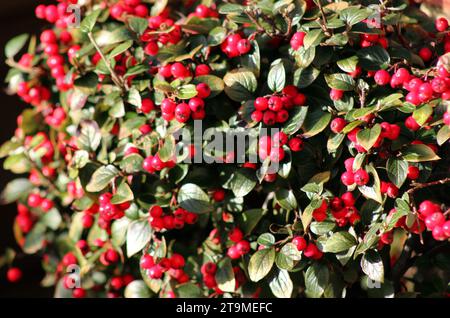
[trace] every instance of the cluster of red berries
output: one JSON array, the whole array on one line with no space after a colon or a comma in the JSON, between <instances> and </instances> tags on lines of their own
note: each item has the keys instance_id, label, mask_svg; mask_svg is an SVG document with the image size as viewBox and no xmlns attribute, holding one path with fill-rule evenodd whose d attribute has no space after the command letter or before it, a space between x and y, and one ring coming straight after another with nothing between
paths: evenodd
<instances>
[{"instance_id":1,"label":"cluster of red berries","mask_svg":"<svg viewBox=\"0 0 450 318\"><path fill-rule=\"evenodd\" d=\"M262 122L268 126L272 126L277 123L283 123L287 121L289 117L289 110L296 106L304 106L306 101L306 96L298 91L298 88L292 85L287 85L282 91L282 95L273 95L269 97L258 97L254 102L254 110L251 115L251 117L254 122Z\"/></svg>"},{"instance_id":2,"label":"cluster of red berries","mask_svg":"<svg viewBox=\"0 0 450 318\"><path fill-rule=\"evenodd\" d=\"M170 121L174 119L182 124L190 120L188 119L200 120L204 119L206 115L205 110L205 103L203 99L199 97L194 97L189 100L189 102L182 102L177 104L172 100L168 98L164 99L161 104L162 117L166 120Z\"/></svg>"},{"instance_id":3,"label":"cluster of red berries","mask_svg":"<svg viewBox=\"0 0 450 318\"><path fill-rule=\"evenodd\" d=\"M39 193L30 193L28 196L27 203L29 207L33 208L37 208L39 207L42 211L47 212L54 207L54 205L53 201L47 198L43 198Z\"/></svg>"},{"instance_id":4,"label":"cluster of red berries","mask_svg":"<svg viewBox=\"0 0 450 318\"><path fill-rule=\"evenodd\" d=\"M17 212L18 212L15 218L15 221L19 228L20 228L21 232L26 233L30 232L33 227L34 223L34 217L30 210L24 205L19 203L17 206Z\"/></svg>"},{"instance_id":5,"label":"cluster of red berries","mask_svg":"<svg viewBox=\"0 0 450 318\"><path fill-rule=\"evenodd\" d=\"M427 229L432 232L432 237L436 240L442 241L450 238L450 220L447 220L445 215L440 205L428 200L421 202L418 210L419 214L419 218L424 221Z\"/></svg>"},{"instance_id":6,"label":"cluster of red berries","mask_svg":"<svg viewBox=\"0 0 450 318\"><path fill-rule=\"evenodd\" d=\"M124 274L124 275L118 276L114 276L111 278L109 283L110 289L107 294L108 299L109 298L118 298L122 295L118 292L124 288L128 285L133 281L135 280L132 274Z\"/></svg>"},{"instance_id":7,"label":"cluster of red berries","mask_svg":"<svg viewBox=\"0 0 450 318\"><path fill-rule=\"evenodd\" d=\"M189 14L188 18L192 17L205 18L217 18L220 16L219 15L215 7L215 4L213 4L209 7L203 4L198 4L200 5L196 6L195 11Z\"/></svg>"},{"instance_id":8,"label":"cluster of red berries","mask_svg":"<svg viewBox=\"0 0 450 318\"><path fill-rule=\"evenodd\" d=\"M353 163L351 167L349 162L353 160L349 160L348 164L345 164L346 172L344 172L341 176L341 181L344 185L349 186L351 186L356 183L356 185L360 186L364 186L368 183L370 179L369 175L364 169L360 168L355 171L353 169ZM352 159L354 158L349 158Z\"/></svg>"},{"instance_id":9,"label":"cluster of red berries","mask_svg":"<svg viewBox=\"0 0 450 318\"><path fill-rule=\"evenodd\" d=\"M348 224L353 225L360 221L360 217L359 212L355 206L356 200L351 192L345 192L339 197L334 197L330 202L331 213L335 220L337 225L340 227L344 227Z\"/></svg>"},{"instance_id":10,"label":"cluster of red berries","mask_svg":"<svg viewBox=\"0 0 450 318\"><path fill-rule=\"evenodd\" d=\"M165 168L169 168L169 169L173 168L176 164L175 160L169 160L165 162L160 159L159 154L155 154L154 156L150 155L144 159L142 164L142 168L149 173L155 173L156 171L160 171L164 169Z\"/></svg>"},{"instance_id":11,"label":"cluster of red berries","mask_svg":"<svg viewBox=\"0 0 450 318\"><path fill-rule=\"evenodd\" d=\"M51 97L51 93L49 89L39 84L32 84L33 86L27 82L20 82L17 87L17 95L22 98L25 102L34 106L38 106L43 102L49 101ZM22 65L25 64L22 62L18 62Z\"/></svg>"},{"instance_id":12,"label":"cluster of red berries","mask_svg":"<svg viewBox=\"0 0 450 318\"><path fill-rule=\"evenodd\" d=\"M387 39L383 36L378 34L372 33L364 33L360 35L360 45L362 48L369 47L376 45L379 45L386 49L388 47L388 43Z\"/></svg>"},{"instance_id":13,"label":"cluster of red berries","mask_svg":"<svg viewBox=\"0 0 450 318\"><path fill-rule=\"evenodd\" d=\"M168 11L164 11L163 13L157 16L153 16L148 18L148 28L145 33L141 36L141 40L146 43L144 50L147 55L154 56L158 55L159 49L159 44L163 45L172 44L176 44L182 39L182 34L180 25L175 24L174 20L170 19L168 16Z\"/></svg>"},{"instance_id":14,"label":"cluster of red berries","mask_svg":"<svg viewBox=\"0 0 450 318\"><path fill-rule=\"evenodd\" d=\"M225 40L221 45L221 49L227 56L227 57L231 58L243 55L248 53L251 49L251 44L249 40L245 38L242 38L241 34L237 33L228 36Z\"/></svg>"},{"instance_id":15,"label":"cluster of red berries","mask_svg":"<svg viewBox=\"0 0 450 318\"><path fill-rule=\"evenodd\" d=\"M99 205L98 203L98 207L95 203L91 208L85 211L85 215L91 215L95 214L99 211L99 226L105 229L109 228L109 225L112 220L116 220L121 218L125 215L125 211L129 208L131 204L130 202L126 202L118 204L112 204L111 201L113 194L108 192L100 195L98 199Z\"/></svg>"},{"instance_id":16,"label":"cluster of red berries","mask_svg":"<svg viewBox=\"0 0 450 318\"><path fill-rule=\"evenodd\" d=\"M201 271L203 282L206 287L210 289L214 289L217 294L223 294L223 292L218 286L215 276L217 272L217 265L212 262L207 262L201 266ZM235 289L238 289L240 285L244 284L246 280L245 275L240 267L234 265L233 271L236 283Z\"/></svg>"},{"instance_id":17,"label":"cluster of red berries","mask_svg":"<svg viewBox=\"0 0 450 318\"><path fill-rule=\"evenodd\" d=\"M246 240L242 239L244 238L244 234L243 233L239 228L235 227L228 233L228 237L230 241L234 243L234 244L229 247L227 251L227 256L234 260L239 258L244 255L250 252L250 243Z\"/></svg>"},{"instance_id":18,"label":"cluster of red berries","mask_svg":"<svg viewBox=\"0 0 450 318\"><path fill-rule=\"evenodd\" d=\"M148 16L149 12L147 5L143 4L141 0L121 0L111 6L109 10L112 17L117 20L121 20L125 15L131 15L140 17L144 18Z\"/></svg>"},{"instance_id":19,"label":"cluster of red berries","mask_svg":"<svg viewBox=\"0 0 450 318\"><path fill-rule=\"evenodd\" d=\"M183 269L185 265L185 259L181 254L173 253L170 258L161 258L156 262L154 257L149 254L145 254L141 257L140 264L141 268L145 270L148 276L152 279L161 279L166 272L174 279L180 284L189 281L189 277Z\"/></svg>"},{"instance_id":20,"label":"cluster of red berries","mask_svg":"<svg viewBox=\"0 0 450 318\"><path fill-rule=\"evenodd\" d=\"M77 4L79 0L60 0L58 4L56 5L51 4L47 6L43 4L38 5L35 9L35 13L36 17L40 19L44 19L50 23L54 24L58 27L64 29L71 25L75 22L75 17L69 6Z\"/></svg>"},{"instance_id":21,"label":"cluster of red berries","mask_svg":"<svg viewBox=\"0 0 450 318\"><path fill-rule=\"evenodd\" d=\"M305 238L301 236L295 236L292 240L292 242L296 247L298 251L302 251L304 256L315 260L321 259L323 256L323 252L319 250L319 249L315 243L311 242L307 242Z\"/></svg>"},{"instance_id":22,"label":"cluster of red berries","mask_svg":"<svg viewBox=\"0 0 450 318\"><path fill-rule=\"evenodd\" d=\"M175 229L182 229L186 223L187 224L191 225L196 223L198 219L198 215L194 213L185 210L181 208L177 208L174 212L164 214L164 211L162 207L157 205L153 205L149 210L149 223L152 228L156 231L170 230Z\"/></svg>"}]
</instances>

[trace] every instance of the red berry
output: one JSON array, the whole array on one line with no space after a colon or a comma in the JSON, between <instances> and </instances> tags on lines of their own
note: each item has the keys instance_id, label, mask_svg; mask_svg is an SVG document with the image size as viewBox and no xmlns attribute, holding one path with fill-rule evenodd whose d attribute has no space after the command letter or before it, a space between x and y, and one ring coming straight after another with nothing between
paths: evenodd
<instances>
[{"instance_id":1,"label":"red berry","mask_svg":"<svg viewBox=\"0 0 450 318\"><path fill-rule=\"evenodd\" d=\"M290 43L292 49L297 50L302 46L303 46L304 36L305 38L306 34L305 32L295 32L291 38Z\"/></svg>"},{"instance_id":2,"label":"red berry","mask_svg":"<svg viewBox=\"0 0 450 318\"><path fill-rule=\"evenodd\" d=\"M296 247L299 251L303 251L307 246L307 242L306 241L303 237L299 236L295 236L292 240L292 242Z\"/></svg>"},{"instance_id":3,"label":"red berry","mask_svg":"<svg viewBox=\"0 0 450 318\"><path fill-rule=\"evenodd\" d=\"M200 83L196 86L197 96L200 98L204 99L208 97L211 93L211 91L209 87L206 83Z\"/></svg>"},{"instance_id":4,"label":"red berry","mask_svg":"<svg viewBox=\"0 0 450 318\"><path fill-rule=\"evenodd\" d=\"M407 178L411 180L415 180L419 177L420 171L418 167L414 166L409 166L407 172Z\"/></svg>"},{"instance_id":5,"label":"red berry","mask_svg":"<svg viewBox=\"0 0 450 318\"><path fill-rule=\"evenodd\" d=\"M81 288L75 288L72 293L72 296L75 298L84 298L86 297L86 293L85 289Z\"/></svg>"},{"instance_id":6,"label":"red berry","mask_svg":"<svg viewBox=\"0 0 450 318\"><path fill-rule=\"evenodd\" d=\"M336 133L340 133L346 125L347 123L345 119L339 117L334 119L333 120L330 125L330 128L332 132Z\"/></svg>"},{"instance_id":7,"label":"red berry","mask_svg":"<svg viewBox=\"0 0 450 318\"><path fill-rule=\"evenodd\" d=\"M22 277L22 272L19 268L13 267L7 271L7 280L12 283L15 283L19 281Z\"/></svg>"},{"instance_id":8,"label":"red berry","mask_svg":"<svg viewBox=\"0 0 450 318\"><path fill-rule=\"evenodd\" d=\"M228 248L227 253L228 257L229 257L234 260L235 259L237 259L241 257L241 254L236 246L237 245L234 245Z\"/></svg>"},{"instance_id":9,"label":"red berry","mask_svg":"<svg viewBox=\"0 0 450 318\"><path fill-rule=\"evenodd\" d=\"M364 169L360 168L354 174L354 179L355 183L359 186L362 186L368 183L369 181L369 176L367 172Z\"/></svg>"},{"instance_id":10,"label":"red berry","mask_svg":"<svg viewBox=\"0 0 450 318\"><path fill-rule=\"evenodd\" d=\"M345 91L332 88L330 92L330 98L334 101L336 101L341 100L344 94L344 92Z\"/></svg>"},{"instance_id":11,"label":"red berry","mask_svg":"<svg viewBox=\"0 0 450 318\"><path fill-rule=\"evenodd\" d=\"M374 79L377 85L384 86L390 83L391 77L389 73L385 70L379 70L375 73L374 78Z\"/></svg>"},{"instance_id":12,"label":"red berry","mask_svg":"<svg viewBox=\"0 0 450 318\"><path fill-rule=\"evenodd\" d=\"M289 140L288 145L292 152L298 152L304 149L304 143L302 139L298 137L294 137Z\"/></svg>"},{"instance_id":13,"label":"red berry","mask_svg":"<svg viewBox=\"0 0 450 318\"><path fill-rule=\"evenodd\" d=\"M251 49L251 44L249 40L247 39L242 39L238 42L237 46L237 50L238 50L240 54L244 54L248 53Z\"/></svg>"},{"instance_id":14,"label":"red berry","mask_svg":"<svg viewBox=\"0 0 450 318\"><path fill-rule=\"evenodd\" d=\"M341 181L344 185L349 186L353 185L355 182L354 177L354 173L350 171L345 171L341 176Z\"/></svg>"},{"instance_id":15,"label":"red berry","mask_svg":"<svg viewBox=\"0 0 450 318\"><path fill-rule=\"evenodd\" d=\"M426 62L430 61L433 55L433 53L428 47L424 47L419 50L419 55L422 59L425 63Z\"/></svg>"},{"instance_id":16,"label":"red berry","mask_svg":"<svg viewBox=\"0 0 450 318\"><path fill-rule=\"evenodd\" d=\"M236 245L236 247L240 255L244 255L250 252L250 244L249 242L245 240L240 240Z\"/></svg>"},{"instance_id":17,"label":"red berry","mask_svg":"<svg viewBox=\"0 0 450 318\"><path fill-rule=\"evenodd\" d=\"M448 29L449 24L447 19L443 17L440 18L436 19L435 23L435 27L437 31L442 32Z\"/></svg>"},{"instance_id":18,"label":"red berry","mask_svg":"<svg viewBox=\"0 0 450 318\"><path fill-rule=\"evenodd\" d=\"M254 106L257 111L265 111L268 107L268 99L267 99L263 97L258 97L254 102Z\"/></svg>"},{"instance_id":19,"label":"red berry","mask_svg":"<svg viewBox=\"0 0 450 318\"><path fill-rule=\"evenodd\" d=\"M183 256L179 254L174 253L171 257L170 259L170 263L172 268L179 269L185 266L185 260Z\"/></svg>"},{"instance_id":20,"label":"red berry","mask_svg":"<svg viewBox=\"0 0 450 318\"><path fill-rule=\"evenodd\" d=\"M242 240L244 235L243 235L242 231L238 228L233 228L228 234L229 239L234 242L237 243Z\"/></svg>"}]
</instances>

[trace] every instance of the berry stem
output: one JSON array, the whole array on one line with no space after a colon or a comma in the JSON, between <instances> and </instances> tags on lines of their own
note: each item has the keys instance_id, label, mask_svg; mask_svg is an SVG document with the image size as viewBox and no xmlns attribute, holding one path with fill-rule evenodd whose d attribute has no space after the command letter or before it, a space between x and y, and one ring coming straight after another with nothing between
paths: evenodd
<instances>
[{"instance_id":1,"label":"berry stem","mask_svg":"<svg viewBox=\"0 0 450 318\"><path fill-rule=\"evenodd\" d=\"M103 53L101 49L93 36L92 32L88 32L88 36L91 42L94 46L104 62L109 71L110 71L112 80L117 86L121 88L122 92L125 92L125 86L122 78L119 77L115 72L110 63Z\"/></svg>"}]
</instances>

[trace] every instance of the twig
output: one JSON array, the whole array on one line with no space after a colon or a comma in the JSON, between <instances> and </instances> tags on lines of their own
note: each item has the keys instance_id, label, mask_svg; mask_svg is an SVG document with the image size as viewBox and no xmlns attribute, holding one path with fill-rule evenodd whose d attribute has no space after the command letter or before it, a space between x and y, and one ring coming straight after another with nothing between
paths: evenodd
<instances>
[{"instance_id":1,"label":"twig","mask_svg":"<svg viewBox=\"0 0 450 318\"><path fill-rule=\"evenodd\" d=\"M420 189L437 185L441 185L443 184L450 183L450 177L448 177L446 178L430 182L424 183L413 183L412 185L413 187L407 191L408 194L412 194L416 191Z\"/></svg>"},{"instance_id":2,"label":"twig","mask_svg":"<svg viewBox=\"0 0 450 318\"><path fill-rule=\"evenodd\" d=\"M321 3L320 0L316 2L319 8L321 14L322 22L322 28L324 32L328 35L330 33L327 26L327 20Z\"/></svg>"},{"instance_id":3,"label":"twig","mask_svg":"<svg viewBox=\"0 0 450 318\"><path fill-rule=\"evenodd\" d=\"M121 88L122 92L125 92L125 86L122 78L117 75L111 65L108 59L106 58L98 44L94 38L92 32L88 32L88 36L91 42L94 46L104 62L107 68L111 74L111 78L116 85Z\"/></svg>"}]
</instances>

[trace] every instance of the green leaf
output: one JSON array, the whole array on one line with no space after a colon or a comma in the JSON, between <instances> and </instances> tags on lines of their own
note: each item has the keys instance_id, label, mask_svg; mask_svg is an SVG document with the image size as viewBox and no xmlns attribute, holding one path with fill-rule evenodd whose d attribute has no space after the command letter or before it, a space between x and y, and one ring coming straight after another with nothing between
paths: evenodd
<instances>
[{"instance_id":1,"label":"green leaf","mask_svg":"<svg viewBox=\"0 0 450 318\"><path fill-rule=\"evenodd\" d=\"M47 226L42 223L38 222L34 226L32 230L27 234L25 238L25 242L23 248L24 252L28 254L34 254L42 248L45 240L45 235L46 227Z\"/></svg>"},{"instance_id":2,"label":"green leaf","mask_svg":"<svg viewBox=\"0 0 450 318\"><path fill-rule=\"evenodd\" d=\"M252 99L252 93L256 91L257 85L257 79L252 71L244 68L239 68L241 69L236 69L229 72L224 76L223 80L225 84L225 93L233 100L239 102L247 100Z\"/></svg>"},{"instance_id":3,"label":"green leaf","mask_svg":"<svg viewBox=\"0 0 450 318\"><path fill-rule=\"evenodd\" d=\"M354 72L358 63L358 57L356 56L351 56L351 57L344 59L340 60L336 62L339 68L343 71L347 73Z\"/></svg>"},{"instance_id":4,"label":"green leaf","mask_svg":"<svg viewBox=\"0 0 450 318\"><path fill-rule=\"evenodd\" d=\"M264 210L260 209L250 209L238 215L237 221L239 225L239 227L243 232L246 235L250 234L259 222L263 216L264 214Z\"/></svg>"},{"instance_id":5,"label":"green leaf","mask_svg":"<svg viewBox=\"0 0 450 318\"><path fill-rule=\"evenodd\" d=\"M275 243L275 237L270 233L263 233L258 237L257 242L258 244L266 247L270 247L274 245Z\"/></svg>"},{"instance_id":6,"label":"green leaf","mask_svg":"<svg viewBox=\"0 0 450 318\"><path fill-rule=\"evenodd\" d=\"M140 94L138 90L134 87L133 87L131 88L130 88L127 99L127 102L132 105L139 108L142 106L142 99Z\"/></svg>"},{"instance_id":7,"label":"green leaf","mask_svg":"<svg viewBox=\"0 0 450 318\"><path fill-rule=\"evenodd\" d=\"M259 250L253 254L249 262L248 269L249 276L251 281L257 282L264 278L270 271L274 263L275 259L275 250L272 248L264 248L266 249Z\"/></svg>"},{"instance_id":8,"label":"green leaf","mask_svg":"<svg viewBox=\"0 0 450 318\"><path fill-rule=\"evenodd\" d=\"M234 172L230 181L229 185L231 189L236 197L244 197L253 190L257 183L257 179L253 170L243 168Z\"/></svg>"},{"instance_id":9,"label":"green leaf","mask_svg":"<svg viewBox=\"0 0 450 318\"><path fill-rule=\"evenodd\" d=\"M329 74L325 75L325 79L329 87L332 88L344 91L348 91L353 90L355 86L355 82L353 78L350 75L342 73L337 73L333 74Z\"/></svg>"},{"instance_id":10,"label":"green leaf","mask_svg":"<svg viewBox=\"0 0 450 318\"><path fill-rule=\"evenodd\" d=\"M308 32L307 33L304 39L304 44L303 46L306 50L311 47L314 47L320 44L320 43L325 37L325 35L322 29L315 29Z\"/></svg>"},{"instance_id":11,"label":"green leaf","mask_svg":"<svg viewBox=\"0 0 450 318\"><path fill-rule=\"evenodd\" d=\"M275 262L278 267L278 268L286 270L291 270L295 265L301 258L301 253L296 247L293 243L286 243L281 249L281 250L277 253Z\"/></svg>"},{"instance_id":12,"label":"green leaf","mask_svg":"<svg viewBox=\"0 0 450 318\"><path fill-rule=\"evenodd\" d=\"M210 202L208 195L198 186L191 183L189 183L182 186L179 191L178 196L178 202L182 208L190 212L197 213L203 213L210 212L213 208Z\"/></svg>"},{"instance_id":13,"label":"green leaf","mask_svg":"<svg viewBox=\"0 0 450 318\"><path fill-rule=\"evenodd\" d=\"M366 198L371 199L379 203L382 203L382 197L380 187L381 185L379 177L377 172L372 163L371 163L365 167L365 169L371 176L372 174L372 179L371 183L363 186L358 186L359 191L363 194Z\"/></svg>"},{"instance_id":14,"label":"green leaf","mask_svg":"<svg viewBox=\"0 0 450 318\"><path fill-rule=\"evenodd\" d=\"M111 242L114 246L119 247L123 245L125 243L126 239L127 230L131 221L128 218L124 217L122 218L114 221L111 226Z\"/></svg>"},{"instance_id":15,"label":"green leaf","mask_svg":"<svg viewBox=\"0 0 450 318\"><path fill-rule=\"evenodd\" d=\"M379 124L375 124L372 128L368 128L361 130L357 133L357 141L364 149L368 150L372 148L373 146L377 141L381 133L381 127Z\"/></svg>"},{"instance_id":16,"label":"green leaf","mask_svg":"<svg viewBox=\"0 0 450 318\"><path fill-rule=\"evenodd\" d=\"M98 9L93 11L90 14L84 18L80 25L80 30L85 33L93 32L92 31L102 11L102 9Z\"/></svg>"},{"instance_id":17,"label":"green leaf","mask_svg":"<svg viewBox=\"0 0 450 318\"><path fill-rule=\"evenodd\" d=\"M226 257L225 256L217 265L217 271L215 275L215 278L219 289L225 292L234 292L235 290L236 284L235 277L233 269L230 258Z\"/></svg>"},{"instance_id":18,"label":"green leaf","mask_svg":"<svg viewBox=\"0 0 450 318\"><path fill-rule=\"evenodd\" d=\"M103 166L97 169L92 176L90 182L87 184L86 189L89 192L97 192L101 191L108 186L111 181L119 174L119 170L112 165L106 165L108 166Z\"/></svg>"},{"instance_id":19,"label":"green leaf","mask_svg":"<svg viewBox=\"0 0 450 318\"><path fill-rule=\"evenodd\" d=\"M8 183L2 192L0 198L0 204L9 204L27 196L28 194L34 187L28 179L23 178L19 178L11 181Z\"/></svg>"},{"instance_id":20,"label":"green leaf","mask_svg":"<svg viewBox=\"0 0 450 318\"><path fill-rule=\"evenodd\" d=\"M142 35L148 27L148 23L147 19L133 16L126 18L128 19L128 23L131 29L139 35Z\"/></svg>"},{"instance_id":21,"label":"green leaf","mask_svg":"<svg viewBox=\"0 0 450 318\"><path fill-rule=\"evenodd\" d=\"M4 49L6 58L12 58L23 48L29 37L29 35L27 34L22 34L15 37L8 41Z\"/></svg>"},{"instance_id":22,"label":"green leaf","mask_svg":"<svg viewBox=\"0 0 450 318\"><path fill-rule=\"evenodd\" d=\"M41 222L51 229L55 231L58 229L61 224L62 220L61 214L59 212L56 208L52 208L44 214L41 218Z\"/></svg>"},{"instance_id":23,"label":"green leaf","mask_svg":"<svg viewBox=\"0 0 450 318\"><path fill-rule=\"evenodd\" d=\"M203 297L203 294L201 289L197 284L191 283L186 283L184 284L178 285L175 290L177 297L182 298L199 298Z\"/></svg>"},{"instance_id":24,"label":"green leaf","mask_svg":"<svg viewBox=\"0 0 450 318\"><path fill-rule=\"evenodd\" d=\"M277 201L280 205L283 208L287 210L292 210L296 209L298 205L297 202L296 198L292 190L283 189L279 189L281 190L276 191L275 196Z\"/></svg>"},{"instance_id":25,"label":"green leaf","mask_svg":"<svg viewBox=\"0 0 450 318\"><path fill-rule=\"evenodd\" d=\"M228 3L220 5L219 9L219 13L222 14L239 14L243 12L245 8L243 5L231 3Z\"/></svg>"},{"instance_id":26,"label":"green leaf","mask_svg":"<svg viewBox=\"0 0 450 318\"><path fill-rule=\"evenodd\" d=\"M176 145L175 144L175 139L172 135L168 135L164 140L164 144L160 150L158 152L160 159L164 162L166 162L174 158Z\"/></svg>"},{"instance_id":27,"label":"green leaf","mask_svg":"<svg viewBox=\"0 0 450 318\"><path fill-rule=\"evenodd\" d=\"M124 297L127 298L150 298L151 294L150 290L148 288L143 280L135 280L133 281L127 285L124 291Z\"/></svg>"},{"instance_id":28,"label":"green leaf","mask_svg":"<svg viewBox=\"0 0 450 318\"><path fill-rule=\"evenodd\" d=\"M390 158L387 160L386 167L387 173L389 180L399 188L401 187L406 180L407 177L408 165L407 161L398 159Z\"/></svg>"},{"instance_id":29,"label":"green leaf","mask_svg":"<svg viewBox=\"0 0 450 318\"><path fill-rule=\"evenodd\" d=\"M320 74L320 70L317 69L310 65L311 66L309 66L305 68L299 68L295 71L294 76L294 81L293 79L294 85L295 85L299 88L305 88L312 84Z\"/></svg>"},{"instance_id":30,"label":"green leaf","mask_svg":"<svg viewBox=\"0 0 450 318\"><path fill-rule=\"evenodd\" d=\"M330 121L332 116L330 113L321 111L320 109L316 109L308 113L304 122L302 128L304 132L303 136L308 138L316 135L323 131L328 125Z\"/></svg>"},{"instance_id":31,"label":"green leaf","mask_svg":"<svg viewBox=\"0 0 450 318\"><path fill-rule=\"evenodd\" d=\"M382 260L380 254L375 250L368 250L361 259L360 265L362 270L371 280L379 282L384 282L384 268Z\"/></svg>"},{"instance_id":32,"label":"green leaf","mask_svg":"<svg viewBox=\"0 0 450 318\"><path fill-rule=\"evenodd\" d=\"M141 251L151 239L152 235L152 230L149 225L147 219L142 220L136 220L129 224L127 231L126 239L127 247L126 245L127 251L127 256L130 257L137 253Z\"/></svg>"},{"instance_id":33,"label":"green leaf","mask_svg":"<svg viewBox=\"0 0 450 318\"><path fill-rule=\"evenodd\" d=\"M178 98L181 99L190 99L196 96L197 94L196 86L192 84L187 84L178 87L175 93Z\"/></svg>"},{"instance_id":34,"label":"green leaf","mask_svg":"<svg viewBox=\"0 0 450 318\"><path fill-rule=\"evenodd\" d=\"M283 63L281 59L279 59L273 62L272 65L268 75L268 85L270 89L274 92L279 92L284 88L286 81L286 74L285 69Z\"/></svg>"},{"instance_id":35,"label":"green leaf","mask_svg":"<svg viewBox=\"0 0 450 318\"><path fill-rule=\"evenodd\" d=\"M144 160L142 156L138 154L131 154L127 156L120 162L119 166L122 171L126 172L124 173L130 174L138 172L141 170L143 160Z\"/></svg>"},{"instance_id":36,"label":"green leaf","mask_svg":"<svg viewBox=\"0 0 450 318\"><path fill-rule=\"evenodd\" d=\"M351 6L349 7L344 9L339 12L340 19L344 21L350 26L352 26L362 21L367 18L371 15L371 11L367 8L362 8L355 6Z\"/></svg>"},{"instance_id":37,"label":"green leaf","mask_svg":"<svg viewBox=\"0 0 450 318\"><path fill-rule=\"evenodd\" d=\"M80 123L80 129L78 134L77 143L79 148L83 149L87 151L95 151L100 144L101 140L101 133L98 124L94 121L89 120L85 120Z\"/></svg>"},{"instance_id":38,"label":"green leaf","mask_svg":"<svg viewBox=\"0 0 450 318\"><path fill-rule=\"evenodd\" d=\"M292 296L293 288L293 284L288 272L287 271L282 269L283 270L277 270L277 271L271 278L269 282L269 286L273 294L278 298L289 298Z\"/></svg>"},{"instance_id":39,"label":"green leaf","mask_svg":"<svg viewBox=\"0 0 450 318\"><path fill-rule=\"evenodd\" d=\"M211 46L215 46L219 45L225 40L227 36L227 32L226 28L222 27L223 26L219 26L214 28L209 32L207 39L208 45Z\"/></svg>"},{"instance_id":40,"label":"green leaf","mask_svg":"<svg viewBox=\"0 0 450 318\"><path fill-rule=\"evenodd\" d=\"M449 138L450 140L450 126L447 125L443 125L439 130L436 137L437 138L437 142L439 146L443 145Z\"/></svg>"},{"instance_id":41,"label":"green leaf","mask_svg":"<svg viewBox=\"0 0 450 318\"><path fill-rule=\"evenodd\" d=\"M324 247L324 252L337 253L339 253L347 250L353 246L357 244L355 237L348 232L340 231L342 232L337 232L332 235L331 237L326 240Z\"/></svg>"},{"instance_id":42,"label":"green leaf","mask_svg":"<svg viewBox=\"0 0 450 318\"><path fill-rule=\"evenodd\" d=\"M388 53L384 48L379 45L375 45L370 47L364 48L357 50L357 55L359 58L359 63L364 69L369 70L375 71L380 69L384 69L388 67L390 62L390 57Z\"/></svg>"},{"instance_id":43,"label":"green leaf","mask_svg":"<svg viewBox=\"0 0 450 318\"><path fill-rule=\"evenodd\" d=\"M441 158L435 154L433 150L428 146L423 144L416 144L414 145L409 145L407 149L403 152L402 158L407 161L410 162L418 162L429 161L440 160Z\"/></svg>"},{"instance_id":44,"label":"green leaf","mask_svg":"<svg viewBox=\"0 0 450 318\"><path fill-rule=\"evenodd\" d=\"M423 104L425 105L418 106L414 111L412 115L412 116L417 123L421 126L423 126L425 123L433 113L433 107L429 104Z\"/></svg>"},{"instance_id":45,"label":"green leaf","mask_svg":"<svg viewBox=\"0 0 450 318\"><path fill-rule=\"evenodd\" d=\"M288 135L291 135L297 132L302 126L307 116L308 108L308 106L304 106L300 107L296 107L291 113L288 120L284 125L283 128L283 132Z\"/></svg>"},{"instance_id":46,"label":"green leaf","mask_svg":"<svg viewBox=\"0 0 450 318\"><path fill-rule=\"evenodd\" d=\"M133 192L128 184L124 181L117 187L117 191L111 199L111 203L114 204L120 204L126 202L132 201L134 199L134 195Z\"/></svg>"},{"instance_id":47,"label":"green leaf","mask_svg":"<svg viewBox=\"0 0 450 318\"><path fill-rule=\"evenodd\" d=\"M330 275L327 266L323 264L319 263L315 263L308 268L305 274L305 288L306 288L305 292L308 297L313 298L320 298L323 294L328 284Z\"/></svg>"}]
</instances>

